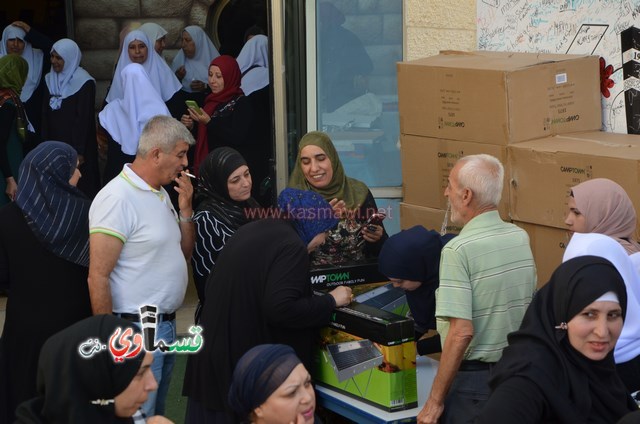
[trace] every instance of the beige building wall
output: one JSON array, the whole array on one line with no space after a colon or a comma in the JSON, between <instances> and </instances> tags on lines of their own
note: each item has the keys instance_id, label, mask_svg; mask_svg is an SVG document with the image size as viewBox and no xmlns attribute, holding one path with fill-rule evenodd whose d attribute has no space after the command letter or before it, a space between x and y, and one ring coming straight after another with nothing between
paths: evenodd
<instances>
[{"instance_id":1,"label":"beige building wall","mask_svg":"<svg viewBox=\"0 0 640 424\"><path fill-rule=\"evenodd\" d=\"M443 50L459 50L468 51L476 49L476 0L404 0L404 20L405 60L411 60L434 55Z\"/></svg>"}]
</instances>

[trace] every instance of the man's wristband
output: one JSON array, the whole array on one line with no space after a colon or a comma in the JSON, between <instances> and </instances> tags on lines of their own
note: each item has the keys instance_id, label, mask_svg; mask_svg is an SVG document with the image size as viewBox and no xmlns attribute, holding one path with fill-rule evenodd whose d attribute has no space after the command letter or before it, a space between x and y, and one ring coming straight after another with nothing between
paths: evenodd
<instances>
[{"instance_id":1,"label":"man's wristband","mask_svg":"<svg viewBox=\"0 0 640 424\"><path fill-rule=\"evenodd\" d=\"M193 222L194 215L194 211L189 217L186 218L182 216L181 212L178 213L179 218L179 222L181 222L188 223Z\"/></svg>"}]
</instances>

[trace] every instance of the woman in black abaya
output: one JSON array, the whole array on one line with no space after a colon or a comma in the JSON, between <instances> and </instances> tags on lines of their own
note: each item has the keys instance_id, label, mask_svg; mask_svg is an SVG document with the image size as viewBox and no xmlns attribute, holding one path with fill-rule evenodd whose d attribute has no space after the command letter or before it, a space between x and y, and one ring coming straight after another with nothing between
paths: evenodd
<instances>
[{"instance_id":1,"label":"woman in black abaya","mask_svg":"<svg viewBox=\"0 0 640 424\"><path fill-rule=\"evenodd\" d=\"M36 375L38 358L42 345L51 335L92 314L87 284L88 264L88 214L90 202L76 187L79 177L77 153L70 145L56 141L49 141L39 145L27 155L20 166L18 189L16 200L0 209L0 285L8 284L9 292L4 328L0 342L0 422L12 422L17 404L36 395Z\"/></svg>"}]
</instances>

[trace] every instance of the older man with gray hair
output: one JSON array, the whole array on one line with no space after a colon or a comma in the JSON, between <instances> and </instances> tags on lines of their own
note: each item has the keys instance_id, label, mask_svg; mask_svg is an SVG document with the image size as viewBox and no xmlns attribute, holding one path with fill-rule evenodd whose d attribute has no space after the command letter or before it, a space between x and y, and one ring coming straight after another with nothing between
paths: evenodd
<instances>
[{"instance_id":1,"label":"older man with gray hair","mask_svg":"<svg viewBox=\"0 0 640 424\"><path fill-rule=\"evenodd\" d=\"M155 116L148 121L142 132L134 162L125 165L119 175L108 183L97 195L91 206L89 214L90 248L90 259L88 283L93 314L114 314L140 325L140 307L154 304L157 308L155 339L170 344L175 340L175 312L183 302L188 280L187 267L194 245L194 231L192 201L193 189L189 176L185 172L188 164L187 151L194 142L193 136L179 121L167 116ZM175 359L172 354L165 354L155 349L152 370L158 383L158 391L150 394L142 409L148 416L164 414L164 404ZM164 186L172 182L177 184L179 211L174 209Z\"/></svg>"},{"instance_id":2,"label":"older man with gray hair","mask_svg":"<svg viewBox=\"0 0 640 424\"><path fill-rule=\"evenodd\" d=\"M442 340L442 358L427 402L418 416L418 423L459 423L474 422L489 396L488 378L490 369L501 357L503 348L507 346L507 335L519 327L536 285L536 270L527 233L515 225L502 221L497 210L503 188L504 170L499 160L489 155L481 154L462 157L451 171L445 192L451 208L451 221L464 225L459 235L448 243L442 250L440 269L440 285L436 295L436 312L437 328Z\"/></svg>"}]
</instances>

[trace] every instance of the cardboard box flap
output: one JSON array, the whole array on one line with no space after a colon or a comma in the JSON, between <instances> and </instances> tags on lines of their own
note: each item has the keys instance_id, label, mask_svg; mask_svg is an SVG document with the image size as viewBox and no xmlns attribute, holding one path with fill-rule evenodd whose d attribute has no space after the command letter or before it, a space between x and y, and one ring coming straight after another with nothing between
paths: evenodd
<instances>
[{"instance_id":1,"label":"cardboard box flap","mask_svg":"<svg viewBox=\"0 0 640 424\"><path fill-rule=\"evenodd\" d=\"M585 133L566 135L558 135L548 138L523 142L507 147L510 149L524 149L532 151L555 154L562 153L574 153L604 157L627 159L640 159L640 136L636 135L619 134L600 132L585 132Z\"/></svg>"},{"instance_id":2,"label":"cardboard box flap","mask_svg":"<svg viewBox=\"0 0 640 424\"><path fill-rule=\"evenodd\" d=\"M537 54L531 53L479 51L469 52L446 50L437 55L403 62L397 62L406 65L411 65L437 67L464 68L468 69L502 71L512 71L538 65L549 63L556 63L585 57L588 55L573 55L541 53Z\"/></svg>"}]
</instances>

